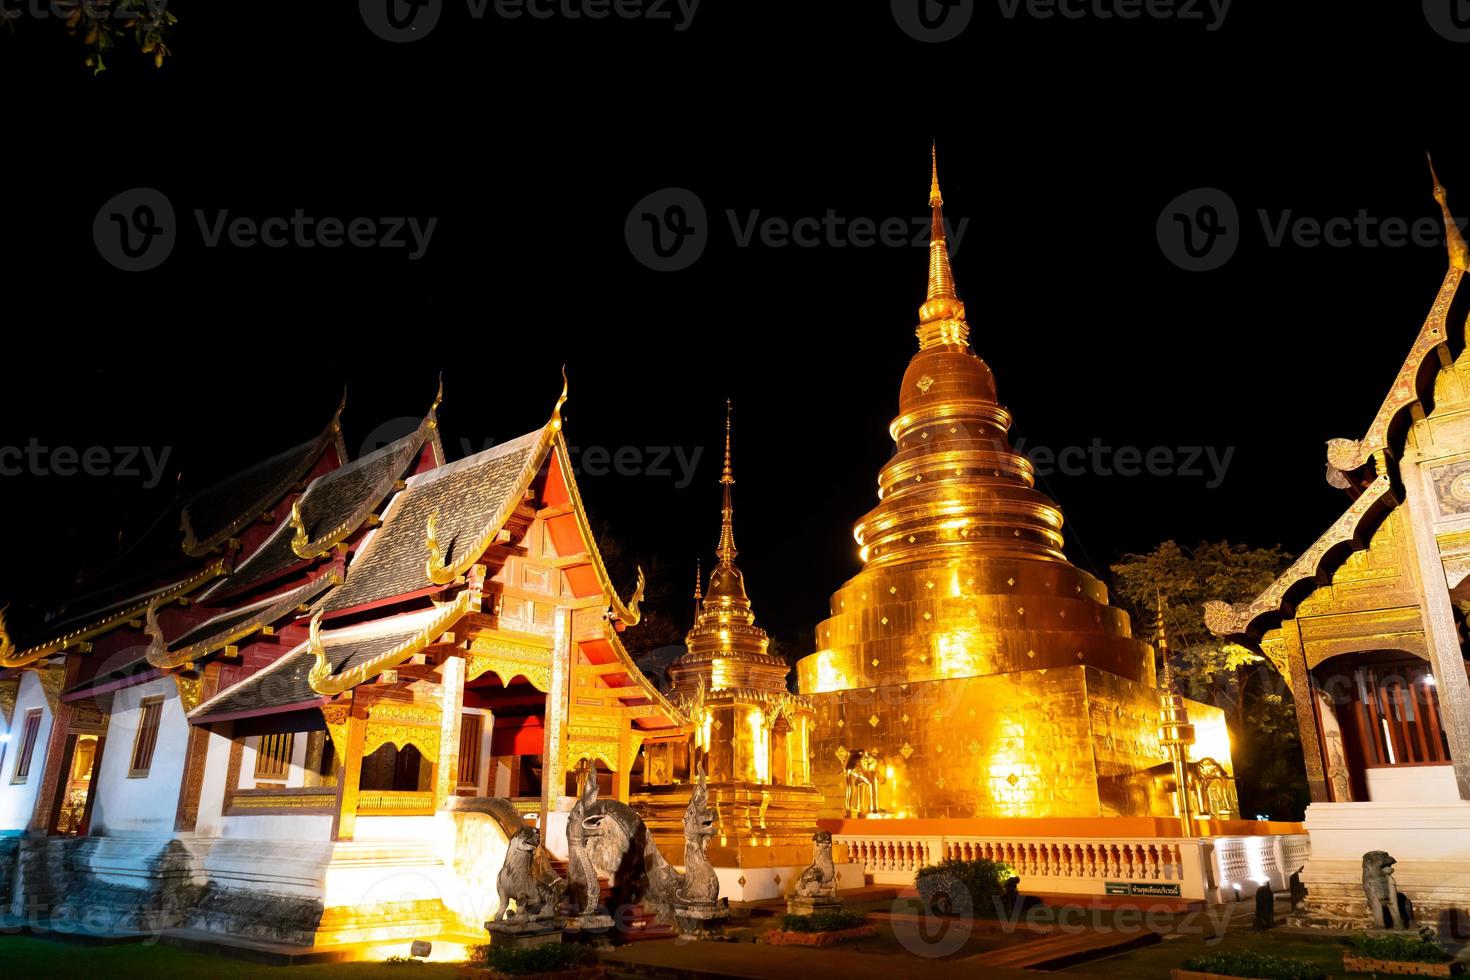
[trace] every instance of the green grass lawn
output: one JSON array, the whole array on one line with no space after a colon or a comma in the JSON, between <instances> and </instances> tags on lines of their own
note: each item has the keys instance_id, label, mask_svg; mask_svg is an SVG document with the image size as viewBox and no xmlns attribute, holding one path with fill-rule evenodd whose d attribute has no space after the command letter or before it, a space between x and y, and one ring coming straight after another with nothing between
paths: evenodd
<instances>
[{"instance_id":1,"label":"green grass lawn","mask_svg":"<svg viewBox=\"0 0 1470 980\"><path fill-rule=\"evenodd\" d=\"M173 977L248 980L265 977L280 980L430 980L455 977L458 965L448 963L417 963L409 964L353 963L279 967L192 952L166 946L137 944L103 945L81 945L16 936L0 937L0 977L33 980L72 980L77 977L92 980L166 980Z\"/></svg>"},{"instance_id":2,"label":"green grass lawn","mask_svg":"<svg viewBox=\"0 0 1470 980\"><path fill-rule=\"evenodd\" d=\"M1128 978L1132 980L1168 980L1171 968L1178 968L1186 959L1208 952L1236 952L1248 950L1276 956L1300 959L1312 962L1334 977L1348 976L1343 969L1341 956L1345 948L1346 937L1296 935L1278 932L1257 933L1251 930L1249 918L1236 918L1220 941L1208 945L1204 936L1186 935L1169 938L1155 945L1078 965L1069 971L1091 976Z\"/></svg>"}]
</instances>

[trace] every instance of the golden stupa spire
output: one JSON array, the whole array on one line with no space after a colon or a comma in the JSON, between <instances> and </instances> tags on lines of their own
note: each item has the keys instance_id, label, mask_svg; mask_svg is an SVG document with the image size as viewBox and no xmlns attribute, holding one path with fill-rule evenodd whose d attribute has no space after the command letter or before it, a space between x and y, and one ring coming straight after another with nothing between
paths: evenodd
<instances>
[{"instance_id":1,"label":"golden stupa spire","mask_svg":"<svg viewBox=\"0 0 1470 980\"><path fill-rule=\"evenodd\" d=\"M701 563L698 558L696 561L696 571L694 591L693 595L694 603L694 614L696 623L702 610L702 595L701 586L702 574Z\"/></svg>"},{"instance_id":2,"label":"golden stupa spire","mask_svg":"<svg viewBox=\"0 0 1470 980\"><path fill-rule=\"evenodd\" d=\"M1433 196L1441 207L1446 228L1447 244L1451 265L1462 271L1470 271L1470 250L1448 205L1446 188L1440 183L1431 158L1426 154L1429 159L1429 165L1433 182Z\"/></svg>"},{"instance_id":3,"label":"golden stupa spire","mask_svg":"<svg viewBox=\"0 0 1470 980\"><path fill-rule=\"evenodd\" d=\"M734 484L731 449L731 429L732 401L727 399L727 408L724 463L720 481L723 486L722 515L722 525L720 538L716 553L721 566L731 566L738 553L733 536L733 505L731 488Z\"/></svg>"},{"instance_id":4,"label":"golden stupa spire","mask_svg":"<svg viewBox=\"0 0 1470 980\"><path fill-rule=\"evenodd\" d=\"M968 330L963 303L958 298L951 266L942 208L943 201L938 178L937 146L931 146L931 183L929 199L932 215L928 282L926 300L920 311L920 325L917 330L921 349L942 345L968 345Z\"/></svg>"},{"instance_id":5,"label":"golden stupa spire","mask_svg":"<svg viewBox=\"0 0 1470 980\"><path fill-rule=\"evenodd\" d=\"M1157 605L1155 646L1162 659L1163 671L1161 686L1164 691L1172 693L1173 685L1173 677L1168 640L1165 628L1164 611L1161 594L1156 592Z\"/></svg>"}]
</instances>

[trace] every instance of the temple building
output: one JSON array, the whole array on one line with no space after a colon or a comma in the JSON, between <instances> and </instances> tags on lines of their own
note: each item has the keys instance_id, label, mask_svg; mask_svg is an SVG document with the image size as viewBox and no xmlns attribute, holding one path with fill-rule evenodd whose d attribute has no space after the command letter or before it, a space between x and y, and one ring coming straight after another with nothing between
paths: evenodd
<instances>
[{"instance_id":1,"label":"temple building","mask_svg":"<svg viewBox=\"0 0 1470 980\"><path fill-rule=\"evenodd\" d=\"M610 581L573 477L560 414L565 389L547 423L529 433L456 462L443 461L435 403L415 432L356 460L348 460L336 415L321 435L182 500L120 562L49 618L16 619L0 638L0 688L9 738L0 743L0 885L12 913L109 934L187 928L308 947L450 935L481 936L505 842L486 814L458 807L456 797L500 797L540 826L552 851L565 851L565 823L578 770L626 802L642 747L689 738L687 719L635 666L618 634L638 621L643 580L626 601Z\"/></svg>"},{"instance_id":2,"label":"temple building","mask_svg":"<svg viewBox=\"0 0 1470 980\"><path fill-rule=\"evenodd\" d=\"M1421 920L1460 942L1470 936L1470 739L1470 686L1464 654L1465 614L1470 602L1470 351L1464 331L1470 331L1470 290L1462 288L1470 257L1436 175L1433 193L1444 214L1449 267L1424 323L1365 434L1359 439L1333 439L1327 445L1327 482L1348 495L1342 515L1274 582L1250 602L1208 604L1205 621L1216 634L1241 642L1271 659L1292 693L1312 798L1305 816L1313 853L1302 876L1309 891L1301 918L1307 923L1352 928L1371 925L1362 898L1365 854L1385 850L1395 858L1398 888L1412 900Z\"/></svg>"},{"instance_id":3,"label":"temple building","mask_svg":"<svg viewBox=\"0 0 1470 980\"><path fill-rule=\"evenodd\" d=\"M936 162L929 197L932 218L928 287L916 330L919 346L902 377L898 414L889 427L896 451L878 473L878 505L854 527L863 568L831 597L830 616L816 627L817 651L798 664L800 690L816 708L813 768L827 817L950 818L1166 817L1179 812L1180 796L1158 736L1155 650L1133 635L1127 613L1108 604L1106 586L1064 556L1061 509L1035 486L1033 466L1009 444L1010 414L998 403L992 370L970 349L970 327L951 272ZM1190 761L1212 759L1228 773L1231 753L1223 713L1214 706L1188 705L1197 734Z\"/></svg>"},{"instance_id":4,"label":"temple building","mask_svg":"<svg viewBox=\"0 0 1470 980\"><path fill-rule=\"evenodd\" d=\"M707 773L709 798L718 815L718 826L707 851L727 897L757 899L783 895L782 880L792 884L812 859L812 836L821 799L811 781L812 708L809 700L788 690L786 661L768 652L769 636L758 625L736 556L730 416L727 404L720 532L715 564L703 595L696 579L694 624L686 639L688 651L669 666L670 698L690 721L691 735L685 742L663 741L646 749L643 787L634 800L667 857L676 862L683 848L682 818L699 766Z\"/></svg>"}]
</instances>

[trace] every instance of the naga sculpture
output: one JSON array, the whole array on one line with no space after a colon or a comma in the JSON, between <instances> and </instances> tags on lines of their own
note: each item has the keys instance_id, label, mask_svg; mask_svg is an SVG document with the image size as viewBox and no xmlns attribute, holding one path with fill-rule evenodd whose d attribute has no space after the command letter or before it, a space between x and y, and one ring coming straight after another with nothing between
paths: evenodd
<instances>
[{"instance_id":1,"label":"naga sculpture","mask_svg":"<svg viewBox=\"0 0 1470 980\"><path fill-rule=\"evenodd\" d=\"M589 774L585 781L583 793L569 814L567 826L568 858L568 884L569 914L573 916L591 916L596 914L600 890L598 875L590 845L599 836L597 826L602 818L595 815L593 809L598 801L598 789L595 774Z\"/></svg>"},{"instance_id":2,"label":"naga sculpture","mask_svg":"<svg viewBox=\"0 0 1470 980\"><path fill-rule=\"evenodd\" d=\"M697 768L697 786L686 809L683 821L685 840L685 870L674 885L673 894L677 905L709 905L715 903L719 895L719 881L706 853L709 839L714 833L715 812L709 807L706 775L701 761Z\"/></svg>"},{"instance_id":3,"label":"naga sculpture","mask_svg":"<svg viewBox=\"0 0 1470 980\"><path fill-rule=\"evenodd\" d=\"M540 846L539 831L533 827L523 827L515 832L509 842L504 864L497 876L496 883L499 900L499 906L492 920L492 924L506 924L510 915L515 917L508 922L513 925L550 924L555 918L559 890L537 879L534 869L536 854ZM514 913L509 912L512 899L516 906Z\"/></svg>"}]
</instances>

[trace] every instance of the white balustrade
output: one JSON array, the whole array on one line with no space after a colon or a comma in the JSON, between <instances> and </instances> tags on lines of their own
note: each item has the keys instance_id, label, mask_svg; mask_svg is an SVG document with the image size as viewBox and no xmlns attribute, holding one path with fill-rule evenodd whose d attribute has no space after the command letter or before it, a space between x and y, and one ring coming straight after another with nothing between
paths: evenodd
<instances>
[{"instance_id":1,"label":"white balustrade","mask_svg":"<svg viewBox=\"0 0 1470 980\"><path fill-rule=\"evenodd\" d=\"M911 885L919 868L949 859L998 861L1011 867L1022 880L1022 890L1029 893L1104 894L1138 886L1137 894L1169 895L1177 886L1179 898L1224 901L1250 897L1261 882L1285 891L1290 873L1303 864L1310 851L1305 835L1199 838L1106 838L939 836L885 834L878 826L873 833L835 833L833 842L847 846L850 861L861 864L873 883Z\"/></svg>"}]
</instances>

